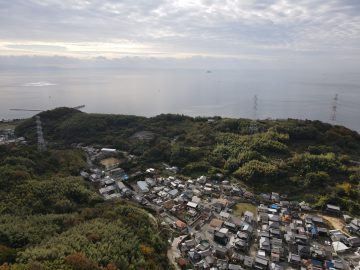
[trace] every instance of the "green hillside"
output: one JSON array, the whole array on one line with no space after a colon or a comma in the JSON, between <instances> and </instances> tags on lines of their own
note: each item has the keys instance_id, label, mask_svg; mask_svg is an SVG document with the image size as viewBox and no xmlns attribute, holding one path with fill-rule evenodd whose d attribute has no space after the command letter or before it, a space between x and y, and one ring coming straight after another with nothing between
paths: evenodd
<instances>
[{"instance_id":1,"label":"green hillside","mask_svg":"<svg viewBox=\"0 0 360 270\"><path fill-rule=\"evenodd\" d=\"M67 147L74 143L114 147L137 156L136 162L123 165L130 170L154 166L165 162L181 167L181 174L188 176L196 176L204 174L214 178L220 173L232 180L253 188L255 192L278 191L297 199L305 199L319 208L330 202L341 205L345 209L353 213L359 213L360 205L359 185L360 175L360 166L356 161L360 161L360 134L341 126L335 126L318 121L298 120L267 120L257 121L258 132L250 133L250 119L232 119L216 117L209 119L167 114L149 118L123 115L89 114L66 108L59 108L41 113L45 137L53 147ZM17 127L16 132L29 138L35 138L34 119L28 119ZM152 135L145 139L138 136L142 131Z\"/></svg>"},{"instance_id":2,"label":"green hillside","mask_svg":"<svg viewBox=\"0 0 360 270\"><path fill-rule=\"evenodd\" d=\"M140 269L169 269L168 261L166 256L167 244L167 237L159 234L157 226L145 210L129 203L121 202L106 202L79 176L79 172L85 165L85 159L82 152L76 150L62 149L51 150L40 153L32 146L0 146L0 269L25 270L33 269L54 270Z\"/></svg>"}]
</instances>

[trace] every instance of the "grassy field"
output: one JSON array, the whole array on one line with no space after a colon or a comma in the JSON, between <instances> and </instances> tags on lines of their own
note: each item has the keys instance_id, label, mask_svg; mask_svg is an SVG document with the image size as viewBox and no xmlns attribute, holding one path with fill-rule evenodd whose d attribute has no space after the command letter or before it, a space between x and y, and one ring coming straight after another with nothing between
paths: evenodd
<instances>
[{"instance_id":1,"label":"grassy field","mask_svg":"<svg viewBox=\"0 0 360 270\"><path fill-rule=\"evenodd\" d=\"M245 211L249 211L255 214L256 216L256 206L252 204L246 203L237 203L233 208L233 212L234 216L241 217L242 215Z\"/></svg>"},{"instance_id":2,"label":"grassy field","mask_svg":"<svg viewBox=\"0 0 360 270\"><path fill-rule=\"evenodd\" d=\"M107 158L100 161L100 164L104 166L105 166L106 169L108 169L118 165L119 163L120 165L120 160L116 158L110 157L112 158Z\"/></svg>"}]
</instances>

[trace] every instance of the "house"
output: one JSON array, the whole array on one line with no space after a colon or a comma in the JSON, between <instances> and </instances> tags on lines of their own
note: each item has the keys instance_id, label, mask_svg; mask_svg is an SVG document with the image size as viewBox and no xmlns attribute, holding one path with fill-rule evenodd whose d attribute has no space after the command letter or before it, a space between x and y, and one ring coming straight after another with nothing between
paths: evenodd
<instances>
[{"instance_id":1,"label":"house","mask_svg":"<svg viewBox=\"0 0 360 270\"><path fill-rule=\"evenodd\" d=\"M331 240L334 242L337 241L342 241L347 239L347 237L344 233L339 230L330 230L329 232Z\"/></svg>"},{"instance_id":2,"label":"house","mask_svg":"<svg viewBox=\"0 0 360 270\"><path fill-rule=\"evenodd\" d=\"M205 262L206 268L203 269L206 269L214 265L215 261L214 257L210 255L206 256L203 260Z\"/></svg>"},{"instance_id":3,"label":"house","mask_svg":"<svg viewBox=\"0 0 360 270\"><path fill-rule=\"evenodd\" d=\"M311 262L311 269L314 270L323 270L323 262L318 260L312 259Z\"/></svg>"},{"instance_id":4,"label":"house","mask_svg":"<svg viewBox=\"0 0 360 270\"><path fill-rule=\"evenodd\" d=\"M270 241L269 238L264 237L260 237L259 244L260 242L260 249L266 251L270 251L271 249Z\"/></svg>"},{"instance_id":5,"label":"house","mask_svg":"<svg viewBox=\"0 0 360 270\"><path fill-rule=\"evenodd\" d=\"M295 242L299 244L306 245L308 241L308 237L305 235L300 234L296 234L294 235L295 241Z\"/></svg>"},{"instance_id":6,"label":"house","mask_svg":"<svg viewBox=\"0 0 360 270\"><path fill-rule=\"evenodd\" d=\"M196 181L201 184L205 184L207 179L206 178L205 176L201 176L197 178Z\"/></svg>"},{"instance_id":7,"label":"house","mask_svg":"<svg viewBox=\"0 0 360 270\"><path fill-rule=\"evenodd\" d=\"M116 149L108 148L103 148L102 147L101 152L106 153L116 153Z\"/></svg>"},{"instance_id":8,"label":"house","mask_svg":"<svg viewBox=\"0 0 360 270\"><path fill-rule=\"evenodd\" d=\"M346 227L350 233L354 233L355 234L360 235L360 219L353 219Z\"/></svg>"},{"instance_id":9,"label":"house","mask_svg":"<svg viewBox=\"0 0 360 270\"><path fill-rule=\"evenodd\" d=\"M174 189L168 192L168 194L171 195L169 196L173 198L177 196L179 192L178 189Z\"/></svg>"},{"instance_id":10,"label":"house","mask_svg":"<svg viewBox=\"0 0 360 270\"><path fill-rule=\"evenodd\" d=\"M144 181L138 181L137 183L138 189L139 187L140 192L145 193L149 192L148 184Z\"/></svg>"},{"instance_id":11,"label":"house","mask_svg":"<svg viewBox=\"0 0 360 270\"><path fill-rule=\"evenodd\" d=\"M243 222L241 226L240 225L240 230L249 233L247 234L252 234L252 233L254 229L250 224Z\"/></svg>"},{"instance_id":12,"label":"house","mask_svg":"<svg viewBox=\"0 0 360 270\"><path fill-rule=\"evenodd\" d=\"M188 202L187 205L187 207L193 209L197 209L198 208L198 204L193 202Z\"/></svg>"},{"instance_id":13,"label":"house","mask_svg":"<svg viewBox=\"0 0 360 270\"><path fill-rule=\"evenodd\" d=\"M301 263L301 259L299 255L295 254L294 254L290 252L289 254L288 261L290 264L295 265L300 265Z\"/></svg>"},{"instance_id":14,"label":"house","mask_svg":"<svg viewBox=\"0 0 360 270\"><path fill-rule=\"evenodd\" d=\"M311 252L310 247L301 245L299 245L298 248L298 255L303 259L309 259L311 255Z\"/></svg>"},{"instance_id":15,"label":"house","mask_svg":"<svg viewBox=\"0 0 360 270\"><path fill-rule=\"evenodd\" d=\"M229 264L228 266L228 270L242 270L242 267L238 265L233 264Z\"/></svg>"},{"instance_id":16,"label":"house","mask_svg":"<svg viewBox=\"0 0 360 270\"><path fill-rule=\"evenodd\" d=\"M334 241L333 243L332 241L332 246L335 252L337 253L341 253L346 251L350 248L348 247L343 243L339 241Z\"/></svg>"},{"instance_id":17,"label":"house","mask_svg":"<svg viewBox=\"0 0 360 270\"><path fill-rule=\"evenodd\" d=\"M279 229L280 227L280 223L279 222L269 221L268 225L269 223L269 228L275 229Z\"/></svg>"},{"instance_id":18,"label":"house","mask_svg":"<svg viewBox=\"0 0 360 270\"><path fill-rule=\"evenodd\" d=\"M128 191L128 189L124 184L123 182L119 181L117 182L116 183L116 184L118 188L121 192L126 192L127 189Z\"/></svg>"},{"instance_id":19,"label":"house","mask_svg":"<svg viewBox=\"0 0 360 270\"><path fill-rule=\"evenodd\" d=\"M219 258L225 258L227 253L227 249L223 247L216 246L215 249L215 256Z\"/></svg>"},{"instance_id":20,"label":"house","mask_svg":"<svg viewBox=\"0 0 360 270\"><path fill-rule=\"evenodd\" d=\"M220 213L220 217L224 220L228 220L230 218L230 214L224 211L221 211Z\"/></svg>"},{"instance_id":21,"label":"house","mask_svg":"<svg viewBox=\"0 0 360 270\"><path fill-rule=\"evenodd\" d=\"M180 258L178 261L178 265L179 265L181 269L185 268L188 263L186 259L184 258Z\"/></svg>"},{"instance_id":22,"label":"house","mask_svg":"<svg viewBox=\"0 0 360 270\"><path fill-rule=\"evenodd\" d=\"M244 256L244 265L247 267L252 268L254 264L254 258L249 256Z\"/></svg>"},{"instance_id":23,"label":"house","mask_svg":"<svg viewBox=\"0 0 360 270\"><path fill-rule=\"evenodd\" d=\"M271 248L271 252L278 253L280 256L281 257L284 251L282 240L283 239L273 238L270 240Z\"/></svg>"},{"instance_id":24,"label":"house","mask_svg":"<svg viewBox=\"0 0 360 270\"><path fill-rule=\"evenodd\" d=\"M176 228L181 231L185 229L186 227L187 229L187 227L186 223L180 220L177 220L175 223Z\"/></svg>"},{"instance_id":25,"label":"house","mask_svg":"<svg viewBox=\"0 0 360 270\"><path fill-rule=\"evenodd\" d=\"M149 187L154 187L156 184L154 179L150 178L146 178L145 181Z\"/></svg>"},{"instance_id":26,"label":"house","mask_svg":"<svg viewBox=\"0 0 360 270\"><path fill-rule=\"evenodd\" d=\"M272 251L271 253L271 257L270 257L272 262L279 262L280 260L280 254L278 252Z\"/></svg>"},{"instance_id":27,"label":"house","mask_svg":"<svg viewBox=\"0 0 360 270\"><path fill-rule=\"evenodd\" d=\"M279 229L270 228L269 231L271 236L276 238L280 238L281 237L281 233Z\"/></svg>"},{"instance_id":28,"label":"house","mask_svg":"<svg viewBox=\"0 0 360 270\"><path fill-rule=\"evenodd\" d=\"M228 266L228 265L227 261L222 259L218 259L216 265L217 269L216 267L216 270L227 270Z\"/></svg>"},{"instance_id":29,"label":"house","mask_svg":"<svg viewBox=\"0 0 360 270\"><path fill-rule=\"evenodd\" d=\"M246 241L248 241L250 238L250 234L246 233L248 232L238 231L237 234L237 238L242 239Z\"/></svg>"},{"instance_id":30,"label":"house","mask_svg":"<svg viewBox=\"0 0 360 270\"><path fill-rule=\"evenodd\" d=\"M117 198L121 198L121 194L119 193L113 193L111 194L104 194L105 201L106 200L108 200Z\"/></svg>"},{"instance_id":31,"label":"house","mask_svg":"<svg viewBox=\"0 0 360 270\"><path fill-rule=\"evenodd\" d=\"M109 177L105 177L105 178L101 180L102 184L107 186L112 185L115 183L115 180Z\"/></svg>"},{"instance_id":32,"label":"house","mask_svg":"<svg viewBox=\"0 0 360 270\"><path fill-rule=\"evenodd\" d=\"M194 265L197 263L201 260L201 256L199 254L196 250L190 250L188 253L188 257L191 263Z\"/></svg>"},{"instance_id":33,"label":"house","mask_svg":"<svg viewBox=\"0 0 360 270\"><path fill-rule=\"evenodd\" d=\"M109 175L114 178L122 178L124 176L125 172L122 168L116 168L114 169L113 169L109 171Z\"/></svg>"},{"instance_id":34,"label":"house","mask_svg":"<svg viewBox=\"0 0 360 270\"><path fill-rule=\"evenodd\" d=\"M271 200L274 202L279 202L280 201L280 197L279 193L272 192L271 196Z\"/></svg>"},{"instance_id":35,"label":"house","mask_svg":"<svg viewBox=\"0 0 360 270\"><path fill-rule=\"evenodd\" d=\"M328 234L328 229L321 227L317 227L317 231L319 236L327 237L329 233Z\"/></svg>"},{"instance_id":36,"label":"house","mask_svg":"<svg viewBox=\"0 0 360 270\"><path fill-rule=\"evenodd\" d=\"M236 241L235 239L234 247L236 250L241 251L246 251L248 247L248 245L247 241L246 241L242 239L237 239Z\"/></svg>"},{"instance_id":37,"label":"house","mask_svg":"<svg viewBox=\"0 0 360 270\"><path fill-rule=\"evenodd\" d=\"M205 194L211 194L212 190L212 188L208 187L204 187L204 189L203 189Z\"/></svg>"},{"instance_id":38,"label":"house","mask_svg":"<svg viewBox=\"0 0 360 270\"><path fill-rule=\"evenodd\" d=\"M81 176L86 179L88 179L90 175L90 174L84 171L82 171L80 172L80 176Z\"/></svg>"},{"instance_id":39,"label":"house","mask_svg":"<svg viewBox=\"0 0 360 270\"><path fill-rule=\"evenodd\" d=\"M223 222L224 227L228 228L231 232L235 233L237 229L237 226L233 223L225 221L224 224Z\"/></svg>"},{"instance_id":40,"label":"house","mask_svg":"<svg viewBox=\"0 0 360 270\"><path fill-rule=\"evenodd\" d=\"M249 211L245 211L243 219L245 219L243 220L249 223L252 223L254 219L254 213L253 213Z\"/></svg>"},{"instance_id":41,"label":"house","mask_svg":"<svg viewBox=\"0 0 360 270\"><path fill-rule=\"evenodd\" d=\"M273 262L271 263L270 264L269 269L272 270L284 270L284 267L280 265Z\"/></svg>"},{"instance_id":42,"label":"house","mask_svg":"<svg viewBox=\"0 0 360 270\"><path fill-rule=\"evenodd\" d=\"M148 173L155 173L155 169L153 168L148 168L148 170L147 168L145 172Z\"/></svg>"},{"instance_id":43,"label":"house","mask_svg":"<svg viewBox=\"0 0 360 270\"><path fill-rule=\"evenodd\" d=\"M202 250L198 250L198 252L202 258L205 258L211 255L212 253L211 249L209 247L208 249Z\"/></svg>"},{"instance_id":44,"label":"house","mask_svg":"<svg viewBox=\"0 0 360 270\"><path fill-rule=\"evenodd\" d=\"M360 237L349 237L348 239L347 237L347 241L348 245L352 248L355 248L360 247Z\"/></svg>"},{"instance_id":45,"label":"house","mask_svg":"<svg viewBox=\"0 0 360 270\"><path fill-rule=\"evenodd\" d=\"M223 227L224 228L222 228L218 231L225 234L228 235L229 229Z\"/></svg>"},{"instance_id":46,"label":"house","mask_svg":"<svg viewBox=\"0 0 360 270\"><path fill-rule=\"evenodd\" d=\"M116 190L116 188L113 184L112 186L107 186L103 188L101 188L100 187L99 192L101 195L108 194L111 192Z\"/></svg>"},{"instance_id":47,"label":"house","mask_svg":"<svg viewBox=\"0 0 360 270\"><path fill-rule=\"evenodd\" d=\"M241 254L236 252L233 252L231 256L231 261L233 262L240 263L238 262L243 262L244 260L244 255Z\"/></svg>"},{"instance_id":48,"label":"house","mask_svg":"<svg viewBox=\"0 0 360 270\"><path fill-rule=\"evenodd\" d=\"M265 257L258 255L255 258L255 269L264 270L266 270L268 268L269 260Z\"/></svg>"},{"instance_id":49,"label":"house","mask_svg":"<svg viewBox=\"0 0 360 270\"><path fill-rule=\"evenodd\" d=\"M268 214L268 217L269 221L278 222L280 221L280 219L279 215L273 214Z\"/></svg>"},{"instance_id":50,"label":"house","mask_svg":"<svg viewBox=\"0 0 360 270\"><path fill-rule=\"evenodd\" d=\"M209 225L211 225L209 226L215 229L219 228L220 229L224 221L223 221L219 219L213 218L215 219L212 219Z\"/></svg>"},{"instance_id":51,"label":"house","mask_svg":"<svg viewBox=\"0 0 360 270\"><path fill-rule=\"evenodd\" d=\"M216 231L214 234L214 241L221 245L225 246L228 243L229 239L227 235L219 231Z\"/></svg>"},{"instance_id":52,"label":"house","mask_svg":"<svg viewBox=\"0 0 360 270\"><path fill-rule=\"evenodd\" d=\"M332 262L335 269L337 269L341 270L345 268L343 262L340 260L333 260Z\"/></svg>"},{"instance_id":53,"label":"house","mask_svg":"<svg viewBox=\"0 0 360 270\"><path fill-rule=\"evenodd\" d=\"M329 204L327 204L325 210L327 212L331 214L338 215L342 214L341 213L340 207L335 205Z\"/></svg>"},{"instance_id":54,"label":"house","mask_svg":"<svg viewBox=\"0 0 360 270\"><path fill-rule=\"evenodd\" d=\"M350 222L352 219L352 217L346 214L345 215L344 213L343 218L345 222Z\"/></svg>"},{"instance_id":55,"label":"house","mask_svg":"<svg viewBox=\"0 0 360 270\"><path fill-rule=\"evenodd\" d=\"M312 258L321 260L325 260L326 258L326 253L324 249L318 248L314 248L313 252L312 253Z\"/></svg>"},{"instance_id":56,"label":"house","mask_svg":"<svg viewBox=\"0 0 360 270\"><path fill-rule=\"evenodd\" d=\"M196 246L196 243L194 239L189 239L191 240L187 240L182 243L180 249L182 253L185 253L192 249Z\"/></svg>"},{"instance_id":57,"label":"house","mask_svg":"<svg viewBox=\"0 0 360 270\"><path fill-rule=\"evenodd\" d=\"M259 222L263 224L268 224L269 220L269 217L267 213L259 212L258 219Z\"/></svg>"}]
</instances>

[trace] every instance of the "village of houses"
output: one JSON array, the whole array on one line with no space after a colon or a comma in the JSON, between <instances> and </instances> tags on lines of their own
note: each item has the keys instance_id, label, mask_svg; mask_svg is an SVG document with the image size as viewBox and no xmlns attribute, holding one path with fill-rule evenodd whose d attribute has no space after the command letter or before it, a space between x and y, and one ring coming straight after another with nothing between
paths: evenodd
<instances>
[{"instance_id":1,"label":"village of houses","mask_svg":"<svg viewBox=\"0 0 360 270\"><path fill-rule=\"evenodd\" d=\"M301 269L360 269L360 219L346 215L337 205L327 205L323 212L313 211L306 202L289 201L286 197L274 192L270 194L255 194L226 180L214 181L203 176L196 179L179 179L176 175L178 168L164 164L164 168L171 176L161 177L161 171L150 168L130 176L121 168L114 157L115 149L86 147L82 147L87 154L90 163L97 161L105 166L93 167L88 171L80 172L83 177L98 185L100 194L107 200L118 198L130 200L156 211L164 227L169 229L172 236L169 241L171 246L167 255L177 269L201 269L220 270L257 269L262 270Z\"/></svg>"}]
</instances>

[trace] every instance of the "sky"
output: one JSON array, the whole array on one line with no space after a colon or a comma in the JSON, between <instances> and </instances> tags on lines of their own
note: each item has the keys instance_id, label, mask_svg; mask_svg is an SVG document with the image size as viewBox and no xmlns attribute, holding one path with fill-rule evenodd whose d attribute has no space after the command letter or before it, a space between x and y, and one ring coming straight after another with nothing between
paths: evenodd
<instances>
[{"instance_id":1,"label":"sky","mask_svg":"<svg viewBox=\"0 0 360 270\"><path fill-rule=\"evenodd\" d=\"M37 63L61 65L75 65L86 61L96 65L130 64L134 62L165 64L179 63L189 65L216 63L220 66L269 67L273 66L327 69L352 70L360 67L360 0L354 0L10 0L0 0L0 65L26 65L26 63Z\"/></svg>"}]
</instances>

